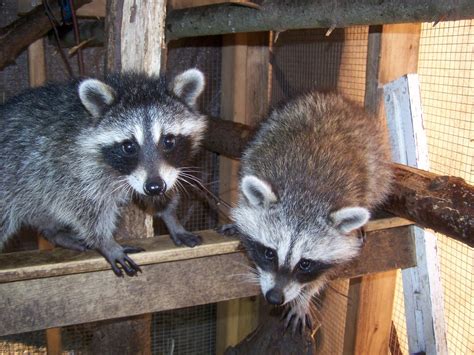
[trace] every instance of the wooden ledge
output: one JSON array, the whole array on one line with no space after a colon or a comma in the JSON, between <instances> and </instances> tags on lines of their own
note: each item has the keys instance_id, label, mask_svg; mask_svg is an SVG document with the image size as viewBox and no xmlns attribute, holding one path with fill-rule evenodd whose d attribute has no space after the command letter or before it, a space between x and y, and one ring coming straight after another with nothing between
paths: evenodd
<instances>
[{"instance_id":1,"label":"wooden ledge","mask_svg":"<svg viewBox=\"0 0 474 355\"><path fill-rule=\"evenodd\" d=\"M94 251L78 252L59 248L53 250L31 251L4 254L0 254L0 283L65 275L109 270L110 266L104 258ZM240 252L238 239L224 237L211 230L196 232L203 237L203 244L194 248L182 247L175 247L168 235L163 235L152 238L127 240L127 244L144 248L144 252L131 255L133 260L140 265L146 265L218 255ZM370 221L366 228L367 232L413 224L409 220L395 217Z\"/></svg>"},{"instance_id":2,"label":"wooden ledge","mask_svg":"<svg viewBox=\"0 0 474 355\"><path fill-rule=\"evenodd\" d=\"M30 251L0 254L0 283L65 275L106 270L110 270L110 265L101 255L94 251L78 252L61 248L56 248L52 250ZM120 243L145 248L144 252L130 255L138 265L146 265L217 255L232 253L239 251L239 240L224 237L211 230L196 232L203 237L203 244L193 248L175 246L167 234L152 238L129 240Z\"/></svg>"},{"instance_id":3,"label":"wooden ledge","mask_svg":"<svg viewBox=\"0 0 474 355\"><path fill-rule=\"evenodd\" d=\"M145 247L148 251L134 255L134 260L142 266L143 272L134 277L116 277L104 259L95 252L79 253L63 250L23 252L0 255L0 316L0 336L36 330L131 316L258 295L260 290L257 284L246 282L246 277L249 273L249 260L240 249L238 240L223 237L212 231L202 231L204 243L196 248L175 247L167 236L129 241L134 245ZM354 277L371 273L415 266L416 262L413 239L408 225L412 223L399 217L369 222L366 243L359 257L340 269L337 277Z\"/></svg>"}]
</instances>

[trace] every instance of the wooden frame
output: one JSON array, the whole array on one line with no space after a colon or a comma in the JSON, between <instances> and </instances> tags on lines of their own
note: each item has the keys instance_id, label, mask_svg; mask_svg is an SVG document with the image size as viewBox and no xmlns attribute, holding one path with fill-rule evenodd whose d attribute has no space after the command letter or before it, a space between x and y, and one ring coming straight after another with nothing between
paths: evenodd
<instances>
[{"instance_id":1,"label":"wooden frame","mask_svg":"<svg viewBox=\"0 0 474 355\"><path fill-rule=\"evenodd\" d=\"M134 260L141 265L144 272L136 277L118 278L113 274L101 256L94 252L81 253L58 248L51 251L31 251L0 255L0 335L4 335L62 326L130 316L256 295L260 292L256 285L243 283L237 275L247 272L248 260L240 248L237 240L225 238L212 231L202 231L203 245L193 248L178 248L165 236L129 241L134 245L145 247L148 251L134 255ZM367 241L360 258L340 269L340 277L352 277L373 272L415 266L413 242L407 229L410 222L404 219L394 218L369 224Z\"/></svg>"}]
</instances>

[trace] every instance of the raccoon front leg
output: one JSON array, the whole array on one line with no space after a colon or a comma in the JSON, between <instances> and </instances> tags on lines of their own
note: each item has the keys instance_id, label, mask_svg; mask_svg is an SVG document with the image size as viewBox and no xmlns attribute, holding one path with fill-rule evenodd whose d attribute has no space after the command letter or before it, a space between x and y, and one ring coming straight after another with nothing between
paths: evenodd
<instances>
[{"instance_id":1,"label":"raccoon front leg","mask_svg":"<svg viewBox=\"0 0 474 355\"><path fill-rule=\"evenodd\" d=\"M115 274L120 277L124 277L122 270L123 269L129 276L135 276L138 272L142 272L141 268L126 254L132 253L136 253L144 251L144 249L139 247L126 246L122 246L116 242L113 238L110 238L105 241L98 247L96 249L110 264ZM117 266L120 265L122 269L121 269Z\"/></svg>"},{"instance_id":2,"label":"raccoon front leg","mask_svg":"<svg viewBox=\"0 0 474 355\"><path fill-rule=\"evenodd\" d=\"M174 196L173 199L165 209L157 213L157 216L161 217L167 228L174 243L178 246L183 244L189 247L194 247L202 243L202 239L200 236L190 232L185 229L179 221L176 214L176 208L178 200L178 196Z\"/></svg>"}]
</instances>

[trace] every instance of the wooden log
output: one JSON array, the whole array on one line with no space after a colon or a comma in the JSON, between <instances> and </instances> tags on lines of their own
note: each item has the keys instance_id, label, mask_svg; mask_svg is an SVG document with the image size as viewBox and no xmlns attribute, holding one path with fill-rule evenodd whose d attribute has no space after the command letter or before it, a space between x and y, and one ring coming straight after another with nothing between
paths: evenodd
<instances>
[{"instance_id":1,"label":"wooden log","mask_svg":"<svg viewBox=\"0 0 474 355\"><path fill-rule=\"evenodd\" d=\"M423 227L432 229L474 247L474 187L458 177L443 176L402 165L394 164L395 178L393 193L388 202L383 208L397 216L409 219ZM216 119L211 121L211 128L207 133L204 145L207 149L234 159L239 159L246 145L253 136L254 131L251 127L226 121Z\"/></svg>"},{"instance_id":2,"label":"wooden log","mask_svg":"<svg viewBox=\"0 0 474 355\"><path fill-rule=\"evenodd\" d=\"M118 278L109 270L105 270L102 257L96 253L81 253L57 249L50 251L38 251L0 255L0 310L0 336L35 330L130 316L257 295L261 292L257 285L246 283L238 275L248 272L249 261L245 254L238 249L238 241L221 237L213 231L201 232L205 243L192 249L175 247L160 249L166 237L160 237L130 241L132 245L147 246L151 251L134 255L135 261L141 265L143 272L136 277L124 279ZM371 272L378 272L400 267L405 268L415 265L412 239L407 226L368 232L366 242L359 259L341 268L339 277L355 277ZM185 254L189 251L195 253L193 257ZM54 278L48 270L54 270ZM407 220L399 220L403 225ZM86 272L85 263L89 265Z\"/></svg>"},{"instance_id":3,"label":"wooden log","mask_svg":"<svg viewBox=\"0 0 474 355\"><path fill-rule=\"evenodd\" d=\"M431 22L442 20L451 20L468 19L474 17L474 2L470 0L449 1L437 0L422 0L418 1L402 0L373 1L369 0L357 1L327 1L323 0L301 1L286 1L264 0L257 9L249 7L222 4L175 10L171 11L166 22L166 40L189 37L244 32L271 31L281 31L294 29L344 27L359 25L376 25L400 23Z\"/></svg>"},{"instance_id":4,"label":"wooden log","mask_svg":"<svg viewBox=\"0 0 474 355\"><path fill-rule=\"evenodd\" d=\"M398 164L394 165L395 177L393 192L385 209L398 216L407 218L426 228L430 228L460 241L474 248L474 187L466 182L462 178L450 176L442 176L426 171Z\"/></svg>"},{"instance_id":5,"label":"wooden log","mask_svg":"<svg viewBox=\"0 0 474 355\"><path fill-rule=\"evenodd\" d=\"M30 12L15 21L7 26L0 29L0 70L9 64L13 64L17 56L32 43L45 35L52 27L51 23L46 15L44 5L39 5ZM49 2L53 15L57 18L61 18L61 10L56 2ZM75 3L76 8L90 2L92 0L77 0Z\"/></svg>"}]
</instances>

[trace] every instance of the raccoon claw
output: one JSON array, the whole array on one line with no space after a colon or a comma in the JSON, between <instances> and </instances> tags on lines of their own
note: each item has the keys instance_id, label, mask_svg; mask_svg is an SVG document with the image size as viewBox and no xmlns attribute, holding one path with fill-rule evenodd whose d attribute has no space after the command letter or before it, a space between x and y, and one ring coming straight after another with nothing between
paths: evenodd
<instances>
[{"instance_id":1,"label":"raccoon claw","mask_svg":"<svg viewBox=\"0 0 474 355\"><path fill-rule=\"evenodd\" d=\"M142 272L141 268L126 254L129 253L135 253L140 252L145 250L139 247L125 246L119 246L120 249L116 248L109 250L105 248L100 249L99 251L105 258L111 266L114 273L119 277L123 277L124 275L123 270L129 276L135 276L138 272Z\"/></svg>"},{"instance_id":2,"label":"raccoon claw","mask_svg":"<svg viewBox=\"0 0 474 355\"><path fill-rule=\"evenodd\" d=\"M189 247L194 247L201 244L202 242L202 238L198 235L188 232L184 232L182 233L178 233L174 235L170 235L174 243L178 246L182 245L183 244Z\"/></svg>"},{"instance_id":3,"label":"raccoon claw","mask_svg":"<svg viewBox=\"0 0 474 355\"><path fill-rule=\"evenodd\" d=\"M236 225L234 224L225 224L216 228L217 233L218 233L227 237L239 236L241 234L240 233Z\"/></svg>"},{"instance_id":4,"label":"raccoon claw","mask_svg":"<svg viewBox=\"0 0 474 355\"><path fill-rule=\"evenodd\" d=\"M282 318L285 322L285 330L291 328L292 334L294 335L298 332L301 336L305 327L312 331L312 323L310 315L305 313L306 312L301 312L290 307L282 314Z\"/></svg>"}]
</instances>

